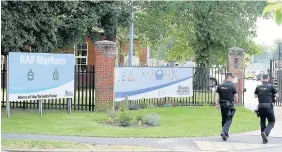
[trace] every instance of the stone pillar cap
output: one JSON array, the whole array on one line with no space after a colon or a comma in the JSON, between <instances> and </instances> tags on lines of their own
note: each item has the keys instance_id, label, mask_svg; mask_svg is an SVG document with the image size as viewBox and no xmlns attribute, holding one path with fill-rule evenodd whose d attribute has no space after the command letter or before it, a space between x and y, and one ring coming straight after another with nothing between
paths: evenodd
<instances>
[{"instance_id":1,"label":"stone pillar cap","mask_svg":"<svg viewBox=\"0 0 282 152\"><path fill-rule=\"evenodd\" d=\"M101 41L99 41L95 42L96 47L98 51L102 52L106 55L117 55L116 43L111 41L105 40Z\"/></svg>"},{"instance_id":2,"label":"stone pillar cap","mask_svg":"<svg viewBox=\"0 0 282 152\"><path fill-rule=\"evenodd\" d=\"M231 55L236 55L234 54L239 55L244 55L244 49L236 47L231 47L233 48L229 48L228 54Z\"/></svg>"},{"instance_id":3,"label":"stone pillar cap","mask_svg":"<svg viewBox=\"0 0 282 152\"><path fill-rule=\"evenodd\" d=\"M96 41L95 44L114 44L115 46L116 43L112 41L104 40L102 41Z\"/></svg>"}]
</instances>

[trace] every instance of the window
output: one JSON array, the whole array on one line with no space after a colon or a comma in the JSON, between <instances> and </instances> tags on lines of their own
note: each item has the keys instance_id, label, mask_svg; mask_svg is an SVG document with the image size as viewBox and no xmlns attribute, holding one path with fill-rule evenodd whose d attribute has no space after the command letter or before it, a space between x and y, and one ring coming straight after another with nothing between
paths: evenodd
<instances>
[{"instance_id":1,"label":"window","mask_svg":"<svg viewBox=\"0 0 282 152\"><path fill-rule=\"evenodd\" d=\"M81 72L83 71L85 72L87 68L88 62L88 44L86 43L82 44L79 44L74 47L75 53L74 51L75 57L76 70Z\"/></svg>"}]
</instances>

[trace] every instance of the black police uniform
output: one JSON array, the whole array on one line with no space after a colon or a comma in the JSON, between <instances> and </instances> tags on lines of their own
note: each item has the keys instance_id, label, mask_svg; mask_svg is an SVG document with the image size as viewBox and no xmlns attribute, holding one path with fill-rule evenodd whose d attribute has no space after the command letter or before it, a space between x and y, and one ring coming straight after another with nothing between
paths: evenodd
<instances>
[{"instance_id":1,"label":"black police uniform","mask_svg":"<svg viewBox=\"0 0 282 152\"><path fill-rule=\"evenodd\" d=\"M232 82L227 81L217 87L217 92L219 95L219 103L221 108L222 122L222 133L224 133L227 137L229 136L228 132L231 125L233 116L235 111L234 106L234 95L238 93L237 92L235 86Z\"/></svg>"},{"instance_id":2,"label":"black police uniform","mask_svg":"<svg viewBox=\"0 0 282 152\"><path fill-rule=\"evenodd\" d=\"M266 134L267 137L269 135L271 130L274 126L275 122L275 117L274 113L273 106L272 102L274 102L274 94L278 93L277 92L277 89L272 85L266 82L263 82L263 84L256 87L256 88L254 93L258 96L259 105L258 106L258 110L260 118L261 132ZM268 124L266 127L266 118L268 120Z\"/></svg>"}]
</instances>

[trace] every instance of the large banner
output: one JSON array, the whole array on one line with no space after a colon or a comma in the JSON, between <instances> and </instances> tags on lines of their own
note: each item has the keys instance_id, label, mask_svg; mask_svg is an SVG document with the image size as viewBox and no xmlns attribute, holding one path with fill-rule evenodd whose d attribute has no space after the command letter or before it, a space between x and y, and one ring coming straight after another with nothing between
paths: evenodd
<instances>
[{"instance_id":1,"label":"large banner","mask_svg":"<svg viewBox=\"0 0 282 152\"><path fill-rule=\"evenodd\" d=\"M119 101L124 100L127 96L129 100L135 100L145 98L152 98L173 97L185 97L193 95L193 80L192 82L193 74L193 68L177 68L163 67L159 68L151 67L115 67L115 89L114 87L115 94L115 101Z\"/></svg>"},{"instance_id":2,"label":"large banner","mask_svg":"<svg viewBox=\"0 0 282 152\"><path fill-rule=\"evenodd\" d=\"M14 52L10 52L8 58L8 95L9 101L33 100L44 99L67 98L72 98L74 95L74 71L75 59L73 54L61 54L39 53L28 53Z\"/></svg>"}]
</instances>

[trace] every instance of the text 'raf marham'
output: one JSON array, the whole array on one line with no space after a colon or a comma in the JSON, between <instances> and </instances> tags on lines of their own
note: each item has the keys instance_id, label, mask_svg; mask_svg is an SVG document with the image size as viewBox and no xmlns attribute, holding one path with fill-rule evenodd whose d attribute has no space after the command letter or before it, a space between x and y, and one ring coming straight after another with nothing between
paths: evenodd
<instances>
[{"instance_id":1,"label":"text 'raf marham'","mask_svg":"<svg viewBox=\"0 0 282 152\"><path fill-rule=\"evenodd\" d=\"M66 64L66 60L62 58L56 58L52 56L45 57L43 56L24 55L21 55L20 58L20 63L23 64L41 64L46 65L51 64L58 65L62 65Z\"/></svg>"}]
</instances>

